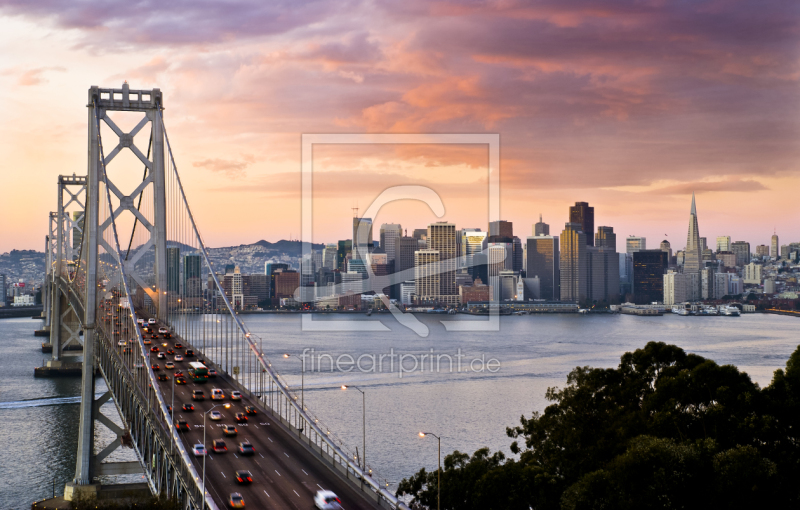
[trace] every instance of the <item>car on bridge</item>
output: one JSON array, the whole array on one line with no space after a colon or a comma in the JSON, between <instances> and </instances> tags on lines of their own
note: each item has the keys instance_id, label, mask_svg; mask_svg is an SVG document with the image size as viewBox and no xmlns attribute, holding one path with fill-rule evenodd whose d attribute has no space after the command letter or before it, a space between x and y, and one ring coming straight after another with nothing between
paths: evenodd
<instances>
[{"instance_id":1,"label":"car on bridge","mask_svg":"<svg viewBox=\"0 0 800 510\"><path fill-rule=\"evenodd\" d=\"M123 347L127 345L127 342L124 340L119 340L117 345Z\"/></svg>"},{"instance_id":2,"label":"car on bridge","mask_svg":"<svg viewBox=\"0 0 800 510\"><path fill-rule=\"evenodd\" d=\"M245 506L244 500L240 493L235 492L230 494L228 501L230 508L244 508Z\"/></svg>"},{"instance_id":3,"label":"car on bridge","mask_svg":"<svg viewBox=\"0 0 800 510\"><path fill-rule=\"evenodd\" d=\"M175 343L174 346L175 349L181 349L183 347L181 343Z\"/></svg>"},{"instance_id":4,"label":"car on bridge","mask_svg":"<svg viewBox=\"0 0 800 510\"><path fill-rule=\"evenodd\" d=\"M160 366L157 364L152 364L151 366L152 370L156 371L160 370Z\"/></svg>"},{"instance_id":5,"label":"car on bridge","mask_svg":"<svg viewBox=\"0 0 800 510\"><path fill-rule=\"evenodd\" d=\"M212 448L215 453L223 453L227 451L227 447L225 441L222 439L216 439L212 441Z\"/></svg>"},{"instance_id":6,"label":"car on bridge","mask_svg":"<svg viewBox=\"0 0 800 510\"><path fill-rule=\"evenodd\" d=\"M257 414L257 409L253 406L247 405L249 406L245 406L245 413L248 415L253 415Z\"/></svg>"},{"instance_id":7,"label":"car on bridge","mask_svg":"<svg viewBox=\"0 0 800 510\"><path fill-rule=\"evenodd\" d=\"M131 354L132 352L132 348L130 347L125 347L122 351L123 354Z\"/></svg>"},{"instance_id":8,"label":"car on bridge","mask_svg":"<svg viewBox=\"0 0 800 510\"><path fill-rule=\"evenodd\" d=\"M170 355L174 355L175 354L173 349L168 349L166 352L166 354Z\"/></svg>"},{"instance_id":9,"label":"car on bridge","mask_svg":"<svg viewBox=\"0 0 800 510\"><path fill-rule=\"evenodd\" d=\"M202 444L195 444L192 449L194 455L197 456L205 456L207 452L206 451L205 446Z\"/></svg>"},{"instance_id":10,"label":"car on bridge","mask_svg":"<svg viewBox=\"0 0 800 510\"><path fill-rule=\"evenodd\" d=\"M215 410L210 412L209 417L211 420L218 421L222 419L223 415L218 411Z\"/></svg>"},{"instance_id":11,"label":"car on bridge","mask_svg":"<svg viewBox=\"0 0 800 510\"><path fill-rule=\"evenodd\" d=\"M214 400L223 400L225 397L223 390L218 388L212 388L211 393L211 399Z\"/></svg>"},{"instance_id":12,"label":"car on bridge","mask_svg":"<svg viewBox=\"0 0 800 510\"><path fill-rule=\"evenodd\" d=\"M222 425L222 428L224 435L229 436L236 436L238 432L234 425Z\"/></svg>"},{"instance_id":13,"label":"car on bridge","mask_svg":"<svg viewBox=\"0 0 800 510\"><path fill-rule=\"evenodd\" d=\"M156 324L157 322L158 321L154 318L149 318L148 320L148 324Z\"/></svg>"},{"instance_id":14,"label":"car on bridge","mask_svg":"<svg viewBox=\"0 0 800 510\"><path fill-rule=\"evenodd\" d=\"M186 385L187 383L187 381L185 377L180 376L176 376L175 379L175 384L180 385Z\"/></svg>"},{"instance_id":15,"label":"car on bridge","mask_svg":"<svg viewBox=\"0 0 800 510\"><path fill-rule=\"evenodd\" d=\"M137 369L141 369L144 368L145 365L143 363L137 362L138 363L134 363L133 367Z\"/></svg>"},{"instance_id":16,"label":"car on bridge","mask_svg":"<svg viewBox=\"0 0 800 510\"><path fill-rule=\"evenodd\" d=\"M165 353L159 352L157 356L158 359L165 359L166 357Z\"/></svg>"},{"instance_id":17,"label":"car on bridge","mask_svg":"<svg viewBox=\"0 0 800 510\"><path fill-rule=\"evenodd\" d=\"M184 403L182 406L183 411L190 412L194 411L195 408L194 407L191 403Z\"/></svg>"},{"instance_id":18,"label":"car on bridge","mask_svg":"<svg viewBox=\"0 0 800 510\"><path fill-rule=\"evenodd\" d=\"M235 390L231 392L231 400L233 400L240 401L242 398L240 391Z\"/></svg>"},{"instance_id":19,"label":"car on bridge","mask_svg":"<svg viewBox=\"0 0 800 510\"><path fill-rule=\"evenodd\" d=\"M193 350L186 350L184 356L188 358L190 357L194 357L195 355Z\"/></svg>"},{"instance_id":20,"label":"car on bridge","mask_svg":"<svg viewBox=\"0 0 800 510\"><path fill-rule=\"evenodd\" d=\"M183 430L187 431L191 430L186 420L176 420L176 428L178 431Z\"/></svg>"},{"instance_id":21,"label":"car on bridge","mask_svg":"<svg viewBox=\"0 0 800 510\"><path fill-rule=\"evenodd\" d=\"M137 324L141 326L142 325L144 324L144 319L142 318L137 318ZM102 309L102 304L101 307Z\"/></svg>"},{"instance_id":22,"label":"car on bridge","mask_svg":"<svg viewBox=\"0 0 800 510\"><path fill-rule=\"evenodd\" d=\"M209 378L218 376L216 370L212 368L208 368L208 374Z\"/></svg>"},{"instance_id":23,"label":"car on bridge","mask_svg":"<svg viewBox=\"0 0 800 510\"><path fill-rule=\"evenodd\" d=\"M248 421L248 418L246 414L242 412L239 412L235 413L235 420L240 423Z\"/></svg>"},{"instance_id":24,"label":"car on bridge","mask_svg":"<svg viewBox=\"0 0 800 510\"><path fill-rule=\"evenodd\" d=\"M184 359L182 355L175 355L174 360L176 362L180 362L184 361Z\"/></svg>"},{"instance_id":25,"label":"car on bridge","mask_svg":"<svg viewBox=\"0 0 800 510\"><path fill-rule=\"evenodd\" d=\"M339 510L342 508L340 500L336 494L331 491L319 490L316 494L314 498L315 507L321 510Z\"/></svg>"},{"instance_id":26,"label":"car on bridge","mask_svg":"<svg viewBox=\"0 0 800 510\"><path fill-rule=\"evenodd\" d=\"M150 350L155 353L159 352L159 347L157 346L152 346Z\"/></svg>"},{"instance_id":27,"label":"car on bridge","mask_svg":"<svg viewBox=\"0 0 800 510\"><path fill-rule=\"evenodd\" d=\"M252 474L247 470L237 470L235 473L235 477L238 483L244 485L252 483Z\"/></svg>"},{"instance_id":28,"label":"car on bridge","mask_svg":"<svg viewBox=\"0 0 800 510\"><path fill-rule=\"evenodd\" d=\"M167 374L163 373L159 373L158 378L159 381L167 381L169 380L169 376Z\"/></svg>"},{"instance_id":29,"label":"car on bridge","mask_svg":"<svg viewBox=\"0 0 800 510\"><path fill-rule=\"evenodd\" d=\"M159 337L159 335L157 333L153 332L151 336L152 339L158 339Z\"/></svg>"},{"instance_id":30,"label":"car on bridge","mask_svg":"<svg viewBox=\"0 0 800 510\"><path fill-rule=\"evenodd\" d=\"M171 361L167 361L165 364L165 369L174 369L175 364Z\"/></svg>"},{"instance_id":31,"label":"car on bridge","mask_svg":"<svg viewBox=\"0 0 800 510\"><path fill-rule=\"evenodd\" d=\"M248 442L240 442L238 450L239 448L240 455L245 456L251 456L255 454L255 450L252 444Z\"/></svg>"},{"instance_id":32,"label":"car on bridge","mask_svg":"<svg viewBox=\"0 0 800 510\"><path fill-rule=\"evenodd\" d=\"M203 391L201 390L193 390L192 393L192 399L195 400L205 400L205 396Z\"/></svg>"},{"instance_id":33,"label":"car on bridge","mask_svg":"<svg viewBox=\"0 0 800 510\"><path fill-rule=\"evenodd\" d=\"M143 341L144 345L150 345L152 343L151 340L145 337L144 336Z\"/></svg>"}]
</instances>

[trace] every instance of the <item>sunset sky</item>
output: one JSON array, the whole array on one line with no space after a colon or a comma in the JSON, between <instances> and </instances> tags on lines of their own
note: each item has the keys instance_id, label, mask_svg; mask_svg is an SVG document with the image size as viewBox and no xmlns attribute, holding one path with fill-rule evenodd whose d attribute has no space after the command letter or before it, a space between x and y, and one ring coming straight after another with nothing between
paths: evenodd
<instances>
[{"instance_id":1,"label":"sunset sky","mask_svg":"<svg viewBox=\"0 0 800 510\"><path fill-rule=\"evenodd\" d=\"M728 235L755 245L768 243L775 228L783 244L800 240L797 206L800 189L800 3L782 0L726 1L558 1L518 2L356 1L122 2L112 1L0 0L0 144L3 193L0 202L0 250L43 249L48 211L55 210L57 174L86 174L87 90L90 86L119 87L127 79L132 89L160 88L164 92L165 121L189 200L208 246L225 246L300 236L300 150L302 133L499 133L501 141L501 217L514 222L515 234L525 238L541 212L554 233L561 232L571 203L585 200L595 207L595 224L614 226L622 250L626 235L645 235L651 249L667 236L675 251L685 246L692 191L696 191L700 236ZM365 208L383 188L399 184L424 184L439 192L447 208L444 219L463 227L487 228L487 147L422 145L418 146L323 146L315 148L314 242L331 242L351 236L351 206ZM411 231L437 219L426 207L405 200L384 209L374 223L396 222ZM140 176L142 166L122 160L118 171Z\"/></svg>"}]
</instances>

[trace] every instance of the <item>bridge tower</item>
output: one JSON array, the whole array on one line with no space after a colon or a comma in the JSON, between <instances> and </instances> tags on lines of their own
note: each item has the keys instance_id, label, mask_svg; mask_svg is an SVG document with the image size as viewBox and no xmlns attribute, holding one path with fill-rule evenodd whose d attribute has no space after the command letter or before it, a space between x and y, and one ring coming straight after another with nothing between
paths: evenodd
<instances>
[{"instance_id":1,"label":"bridge tower","mask_svg":"<svg viewBox=\"0 0 800 510\"><path fill-rule=\"evenodd\" d=\"M104 296L97 291L100 286L98 264L109 262L102 259L118 252L109 235L116 227L112 221L128 210L134 217L134 229L138 224L148 232L148 240L132 252L129 246L128 255L122 263L129 278L133 280L152 303L152 314L166 321L168 317L166 244L167 236L164 137L163 126L159 118L163 107L161 90L130 90L126 81L120 89L104 89L94 86L88 91L88 169L86 187L87 194L81 264L85 277L84 295L80 297L84 305L84 359L81 388L81 403L76 474L65 490L65 498L70 499L79 491L96 492L98 487L92 479L99 474L119 474L141 472L139 464L127 466L122 463L100 463L103 459L124 441L125 432L100 414L100 406L112 396L107 394L95 401L94 369L98 333L98 303ZM130 150L145 166L145 176L134 190L127 192L122 184L115 184L113 159L124 149ZM93 448L95 421L99 421L118 435L116 440L96 456ZM142 118L130 132L125 132L106 114L111 111L142 113ZM147 156L134 144L134 137L149 124L151 129ZM138 272L136 265L147 253L153 253L154 260L152 276ZM115 147L109 151L108 137L101 141L99 121L103 121L118 139ZM100 212L109 191L118 204L100 224ZM152 212L151 219L141 212L143 200ZM101 183L107 183L108 189L101 188ZM100 161L102 152L106 156Z\"/></svg>"},{"instance_id":2,"label":"bridge tower","mask_svg":"<svg viewBox=\"0 0 800 510\"><path fill-rule=\"evenodd\" d=\"M58 191L57 212L50 214L50 232L47 249L47 269L50 280L46 286L45 306L45 329L49 329L52 352L51 359L47 364L48 368L61 366L64 349L70 346L76 346L82 343L80 336L80 319L70 303L66 291L57 285L57 277L62 275L71 280L76 273L81 254L85 208L86 186L86 176L68 176L62 175L58 177Z\"/></svg>"}]
</instances>

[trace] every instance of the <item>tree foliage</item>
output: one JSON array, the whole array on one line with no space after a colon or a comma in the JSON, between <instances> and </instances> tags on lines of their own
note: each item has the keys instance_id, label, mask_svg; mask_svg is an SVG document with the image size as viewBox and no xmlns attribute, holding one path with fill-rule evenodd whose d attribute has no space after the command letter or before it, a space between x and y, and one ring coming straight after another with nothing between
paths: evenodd
<instances>
[{"instance_id":1,"label":"tree foliage","mask_svg":"<svg viewBox=\"0 0 800 510\"><path fill-rule=\"evenodd\" d=\"M650 342L642 349L624 354L617 369L576 368L568 375L566 387L548 389L546 396L551 403L543 412L521 417L519 425L507 429L513 459L483 447L471 456L457 451L446 456L442 476L442 509L517 509L552 510L680 508L750 508L800 504L800 367L800 346L791 356L784 370L777 370L770 385L762 389L734 366L724 366L666 343ZM411 495L413 507L436 509L437 473L422 470L400 484L398 493Z\"/></svg>"}]
</instances>

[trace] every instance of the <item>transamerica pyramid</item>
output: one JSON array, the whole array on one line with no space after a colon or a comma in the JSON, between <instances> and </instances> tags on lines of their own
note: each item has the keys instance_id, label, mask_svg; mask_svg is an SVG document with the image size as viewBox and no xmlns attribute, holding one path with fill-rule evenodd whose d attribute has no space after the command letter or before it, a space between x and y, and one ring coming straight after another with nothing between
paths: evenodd
<instances>
[{"instance_id":1,"label":"transamerica pyramid","mask_svg":"<svg viewBox=\"0 0 800 510\"><path fill-rule=\"evenodd\" d=\"M701 268L701 264L702 256L697 216L694 192L693 192L686 248L685 253L683 269L684 273L698 273Z\"/></svg>"}]
</instances>

